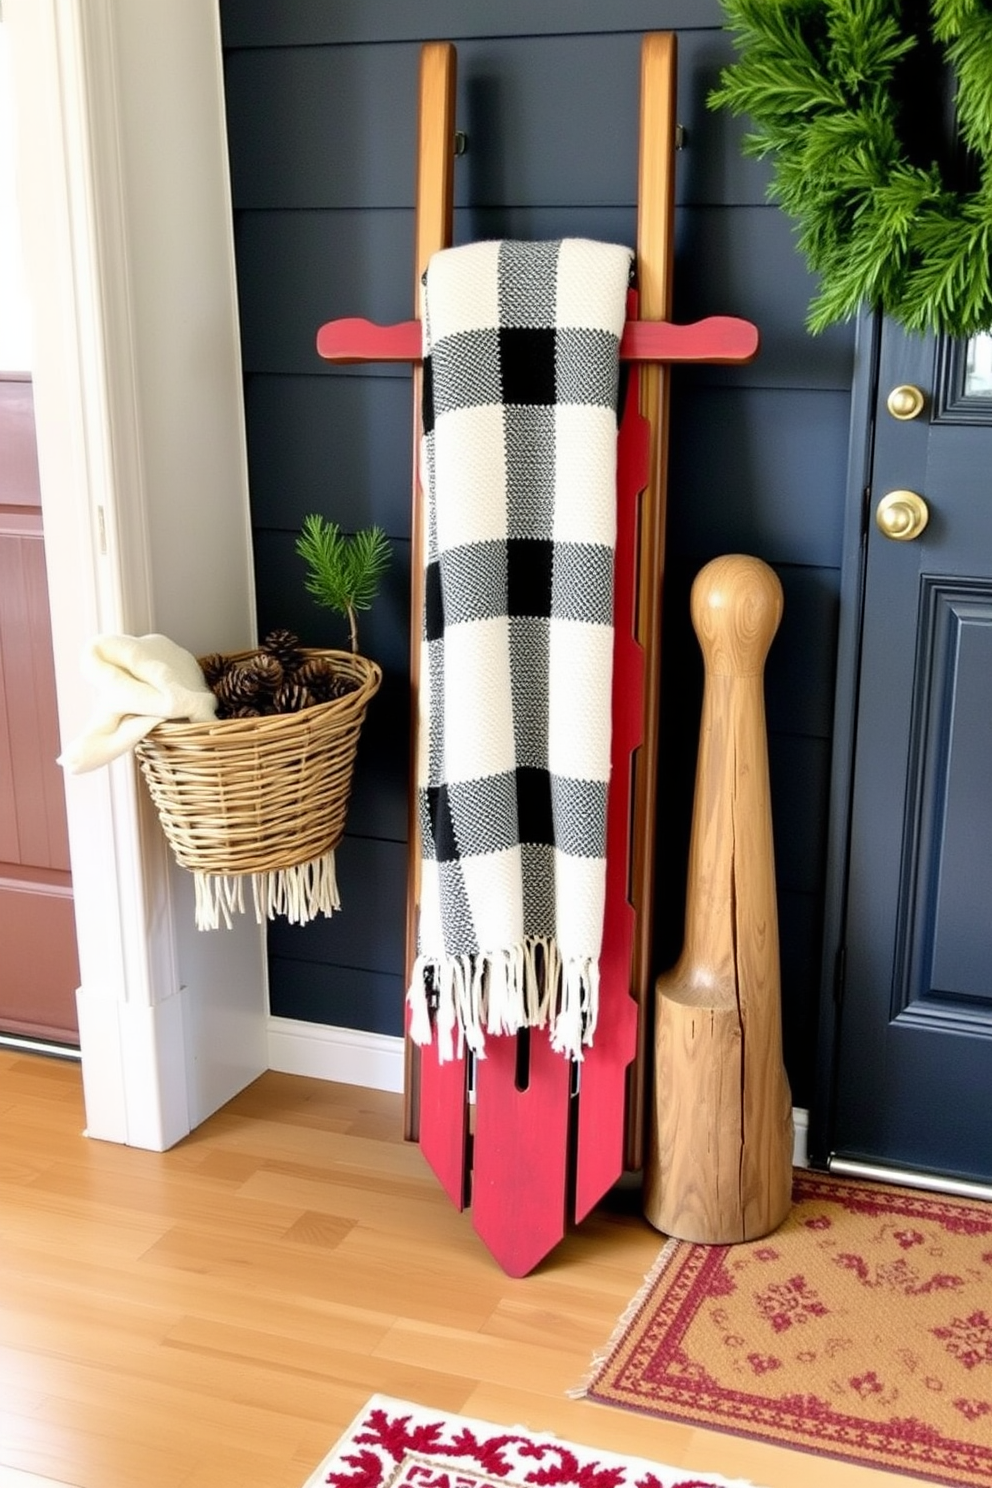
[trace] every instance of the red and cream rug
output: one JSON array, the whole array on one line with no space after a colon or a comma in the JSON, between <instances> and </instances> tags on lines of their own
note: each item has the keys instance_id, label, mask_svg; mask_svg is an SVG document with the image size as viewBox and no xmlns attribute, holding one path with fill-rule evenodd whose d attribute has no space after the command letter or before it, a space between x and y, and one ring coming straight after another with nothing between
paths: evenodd
<instances>
[{"instance_id":1,"label":"red and cream rug","mask_svg":"<svg viewBox=\"0 0 992 1488\"><path fill-rule=\"evenodd\" d=\"M992 1488L992 1205L796 1170L792 1213L778 1231L762 1240L729 1247L669 1241L581 1394L598 1402L966 1488Z\"/></svg>"},{"instance_id":2,"label":"red and cream rug","mask_svg":"<svg viewBox=\"0 0 992 1488\"><path fill-rule=\"evenodd\" d=\"M466 1488L618 1488L749 1488L742 1480L731 1480L715 1475L693 1473L641 1459L590 1449L547 1435L536 1435L520 1427L507 1428L467 1417L431 1410L379 1394L371 1398L326 1458L307 1481L303 1488Z\"/></svg>"}]
</instances>

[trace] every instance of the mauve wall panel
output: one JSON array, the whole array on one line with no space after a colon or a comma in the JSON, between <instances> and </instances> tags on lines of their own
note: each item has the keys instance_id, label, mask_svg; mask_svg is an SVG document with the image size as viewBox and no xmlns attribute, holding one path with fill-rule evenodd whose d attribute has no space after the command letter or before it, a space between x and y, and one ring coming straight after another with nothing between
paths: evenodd
<instances>
[{"instance_id":1,"label":"mauve wall panel","mask_svg":"<svg viewBox=\"0 0 992 1488\"><path fill-rule=\"evenodd\" d=\"M0 375L0 1029L69 1043L78 1039L75 1004L78 970L63 781L56 759L60 748L57 717L47 578L42 531L32 386L28 378Z\"/></svg>"},{"instance_id":2,"label":"mauve wall panel","mask_svg":"<svg viewBox=\"0 0 992 1488\"><path fill-rule=\"evenodd\" d=\"M0 509L0 763L5 783L0 785L0 862L67 871L69 866L67 830L62 777L56 762L59 742L44 553L38 516L16 518ZM29 524L29 530L16 530L22 520Z\"/></svg>"},{"instance_id":3,"label":"mauve wall panel","mask_svg":"<svg viewBox=\"0 0 992 1488\"><path fill-rule=\"evenodd\" d=\"M4 961L0 973L0 1027L5 1031L72 1044L78 1042L74 993L79 981L72 893L67 883L41 887L5 879L0 871L0 947Z\"/></svg>"},{"instance_id":4,"label":"mauve wall panel","mask_svg":"<svg viewBox=\"0 0 992 1488\"><path fill-rule=\"evenodd\" d=\"M22 378L0 375L0 507L13 505L40 508L40 491L35 432L32 382Z\"/></svg>"}]
</instances>

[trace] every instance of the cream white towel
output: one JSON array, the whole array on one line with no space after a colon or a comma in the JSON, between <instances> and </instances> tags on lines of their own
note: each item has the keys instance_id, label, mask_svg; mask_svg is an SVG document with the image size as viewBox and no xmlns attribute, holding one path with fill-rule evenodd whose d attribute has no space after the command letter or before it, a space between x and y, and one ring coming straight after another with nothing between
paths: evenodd
<instances>
[{"instance_id":1,"label":"cream white towel","mask_svg":"<svg viewBox=\"0 0 992 1488\"><path fill-rule=\"evenodd\" d=\"M215 714L218 700L207 685L196 657L163 635L100 634L91 640L83 652L82 672L97 690L95 709L83 732L64 749L58 760L68 773L80 774L104 765L126 752L163 720L186 720L196 723L209 721Z\"/></svg>"}]
</instances>

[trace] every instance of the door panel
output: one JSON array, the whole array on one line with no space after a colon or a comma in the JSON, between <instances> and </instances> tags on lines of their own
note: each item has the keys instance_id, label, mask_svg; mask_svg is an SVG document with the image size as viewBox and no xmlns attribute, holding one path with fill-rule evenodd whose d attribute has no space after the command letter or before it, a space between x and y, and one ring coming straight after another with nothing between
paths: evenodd
<instances>
[{"instance_id":1,"label":"door panel","mask_svg":"<svg viewBox=\"0 0 992 1488\"><path fill-rule=\"evenodd\" d=\"M59 749L48 591L45 567L30 380L0 376L0 1030L71 1043L78 1042L75 1001L78 972L63 781L55 760Z\"/></svg>"},{"instance_id":2,"label":"door panel","mask_svg":"<svg viewBox=\"0 0 992 1488\"><path fill-rule=\"evenodd\" d=\"M992 585L963 586L929 579L923 580L924 642L921 671L926 680L912 736L924 738L921 765L909 781L909 812L920 820L916 887L907 897L904 914L906 924L903 978L908 1008L921 1001L946 1002L949 1016L992 999L992 968L987 929L992 923L992 874L980 871L983 847L992 842L992 637Z\"/></svg>"},{"instance_id":3,"label":"door panel","mask_svg":"<svg viewBox=\"0 0 992 1488\"><path fill-rule=\"evenodd\" d=\"M865 593L852 800L844 982L837 1041L830 1151L835 1156L984 1182L992 1181L992 768L992 400L985 371L989 346L947 347L884 327L865 549ZM893 488L914 491L927 501L930 521L920 536L905 542L886 537L874 523L880 499ZM886 408L888 393L898 385L920 386L927 395L924 411L911 420L896 419Z\"/></svg>"}]
</instances>

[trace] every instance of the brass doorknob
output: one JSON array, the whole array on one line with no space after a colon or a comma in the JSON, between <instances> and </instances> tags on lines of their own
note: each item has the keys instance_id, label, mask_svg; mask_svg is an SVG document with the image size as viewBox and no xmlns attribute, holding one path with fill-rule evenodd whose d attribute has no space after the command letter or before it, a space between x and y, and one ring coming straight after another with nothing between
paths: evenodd
<instances>
[{"instance_id":1,"label":"brass doorknob","mask_svg":"<svg viewBox=\"0 0 992 1488\"><path fill-rule=\"evenodd\" d=\"M887 409L894 418L901 421L907 421L916 418L922 411L925 405L925 393L919 388L912 385L899 385L891 390L887 399Z\"/></svg>"},{"instance_id":2,"label":"brass doorknob","mask_svg":"<svg viewBox=\"0 0 992 1488\"><path fill-rule=\"evenodd\" d=\"M908 490L893 490L881 498L875 516L876 525L885 537L897 541L911 541L918 537L926 527L929 519L929 509L925 500L915 492Z\"/></svg>"}]
</instances>

